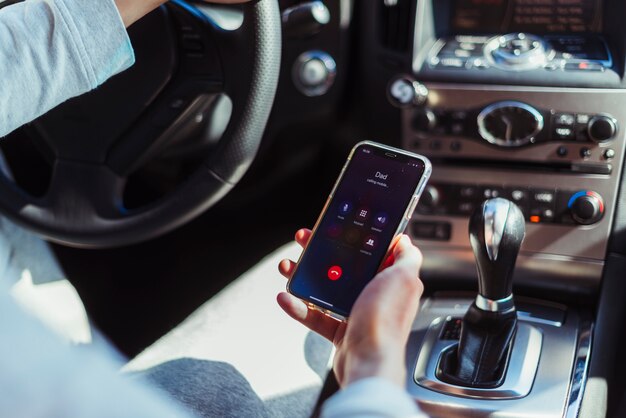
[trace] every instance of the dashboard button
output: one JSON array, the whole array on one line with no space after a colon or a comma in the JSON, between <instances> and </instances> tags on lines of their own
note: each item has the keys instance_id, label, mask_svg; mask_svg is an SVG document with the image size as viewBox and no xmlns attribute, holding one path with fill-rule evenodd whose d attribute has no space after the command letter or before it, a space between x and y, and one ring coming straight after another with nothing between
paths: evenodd
<instances>
[{"instance_id":1,"label":"dashboard button","mask_svg":"<svg viewBox=\"0 0 626 418\"><path fill-rule=\"evenodd\" d=\"M603 217L604 211L604 202L601 196L597 192L586 190L582 190L572 195L568 202L568 206L571 211L572 218L578 223L584 225L589 225L598 222Z\"/></svg>"},{"instance_id":2,"label":"dashboard button","mask_svg":"<svg viewBox=\"0 0 626 418\"><path fill-rule=\"evenodd\" d=\"M430 132L436 127L437 123L437 118L435 114L432 110L428 109L420 109L415 115L412 120L412 125L415 130L421 132Z\"/></svg>"},{"instance_id":3,"label":"dashboard button","mask_svg":"<svg viewBox=\"0 0 626 418\"><path fill-rule=\"evenodd\" d=\"M544 205L549 205L554 204L555 200L555 190L533 190L531 193L531 205L537 205L535 204Z\"/></svg>"},{"instance_id":4,"label":"dashboard button","mask_svg":"<svg viewBox=\"0 0 626 418\"><path fill-rule=\"evenodd\" d=\"M413 222L411 226L411 231L414 237L418 239L422 239L446 241L450 239L451 235L451 224L447 222L420 222Z\"/></svg>"},{"instance_id":5,"label":"dashboard button","mask_svg":"<svg viewBox=\"0 0 626 418\"><path fill-rule=\"evenodd\" d=\"M556 140L571 140L575 139L575 133L572 127L564 126L556 126L553 131L553 138Z\"/></svg>"},{"instance_id":6,"label":"dashboard button","mask_svg":"<svg viewBox=\"0 0 626 418\"><path fill-rule=\"evenodd\" d=\"M596 142L603 142L608 141L613 139L617 132L617 123L614 118L604 115L599 115L591 118L588 124L588 132L590 139Z\"/></svg>"},{"instance_id":7,"label":"dashboard button","mask_svg":"<svg viewBox=\"0 0 626 418\"><path fill-rule=\"evenodd\" d=\"M399 107L406 107L414 105L421 105L425 103L428 95L428 90L424 85L409 77L405 76L400 76L390 82L387 91L387 96L392 105Z\"/></svg>"},{"instance_id":8,"label":"dashboard button","mask_svg":"<svg viewBox=\"0 0 626 418\"><path fill-rule=\"evenodd\" d=\"M604 159L609 160L615 157L615 152L614 150L609 148L610 149L606 149L603 154Z\"/></svg>"},{"instance_id":9,"label":"dashboard button","mask_svg":"<svg viewBox=\"0 0 626 418\"><path fill-rule=\"evenodd\" d=\"M436 67L440 68L451 69L462 69L466 67L467 60L463 58L453 57L441 57Z\"/></svg>"},{"instance_id":10,"label":"dashboard button","mask_svg":"<svg viewBox=\"0 0 626 418\"><path fill-rule=\"evenodd\" d=\"M592 152L589 148L585 147L584 147L580 149L579 153L580 157L586 159L586 158L590 158L592 154Z\"/></svg>"},{"instance_id":11,"label":"dashboard button","mask_svg":"<svg viewBox=\"0 0 626 418\"><path fill-rule=\"evenodd\" d=\"M559 125L569 126L573 126L575 122L575 118L573 114L561 113L563 114L555 114L553 118L553 122Z\"/></svg>"},{"instance_id":12,"label":"dashboard button","mask_svg":"<svg viewBox=\"0 0 626 418\"><path fill-rule=\"evenodd\" d=\"M567 62L564 66L565 71L576 71L597 72L601 72L605 70L605 68L602 64L591 62L584 61L582 62Z\"/></svg>"}]
</instances>

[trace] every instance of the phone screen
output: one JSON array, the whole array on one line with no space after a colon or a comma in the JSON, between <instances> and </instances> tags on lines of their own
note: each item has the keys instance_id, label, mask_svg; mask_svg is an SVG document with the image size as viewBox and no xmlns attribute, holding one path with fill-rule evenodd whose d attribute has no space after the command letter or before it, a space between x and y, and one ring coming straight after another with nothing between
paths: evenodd
<instances>
[{"instance_id":1,"label":"phone screen","mask_svg":"<svg viewBox=\"0 0 626 418\"><path fill-rule=\"evenodd\" d=\"M421 159L397 153L365 143L356 149L315 232L289 284L289 291L300 298L346 317L349 313L355 301L365 286L375 275L401 222L425 170L425 163Z\"/></svg>"}]
</instances>

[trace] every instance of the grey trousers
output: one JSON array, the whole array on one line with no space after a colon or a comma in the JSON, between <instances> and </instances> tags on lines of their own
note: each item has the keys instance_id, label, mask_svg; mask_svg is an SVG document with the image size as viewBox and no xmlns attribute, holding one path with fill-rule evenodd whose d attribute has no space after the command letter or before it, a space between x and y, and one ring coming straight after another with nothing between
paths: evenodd
<instances>
[{"instance_id":1,"label":"grey trousers","mask_svg":"<svg viewBox=\"0 0 626 418\"><path fill-rule=\"evenodd\" d=\"M288 244L269 256L202 306L181 324L129 362L123 369L130 379L147 379L201 417L310 417L329 367L333 347L330 343L289 318L280 309L275 301L276 294L285 289L285 280L279 275L276 265L283 258L297 259L300 249L294 244ZM0 279L12 285L11 293L18 303L66 340L80 344L107 344L91 326L82 302L55 259L47 243L0 216Z\"/></svg>"}]
</instances>

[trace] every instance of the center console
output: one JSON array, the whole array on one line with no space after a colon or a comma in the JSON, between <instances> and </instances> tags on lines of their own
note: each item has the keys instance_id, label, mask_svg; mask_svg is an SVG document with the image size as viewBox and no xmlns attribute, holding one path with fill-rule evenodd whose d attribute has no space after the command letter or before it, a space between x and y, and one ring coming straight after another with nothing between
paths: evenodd
<instances>
[{"instance_id":1,"label":"center console","mask_svg":"<svg viewBox=\"0 0 626 418\"><path fill-rule=\"evenodd\" d=\"M585 307L560 304L559 293L592 299L598 295L605 267L623 166L626 119L626 90L623 53L626 31L612 15L626 8L616 0L419 0L416 5L410 70L399 72L387 81L387 99L401 110L402 147L430 157L434 171L408 230L424 252L423 278L428 282L445 281L475 283L478 274L468 232L470 218L486 199L504 197L521 209L526 232L512 277L515 288L532 290L533 300L516 293L518 322L503 380L489 389L442 379L442 357L460 339L462 319L472 304L473 296L438 294L425 301L414 327L407 356L408 386L424 410L434 416L454 416L471 410L473 416L576 416L585 385L593 327L592 315Z\"/></svg>"}]
</instances>

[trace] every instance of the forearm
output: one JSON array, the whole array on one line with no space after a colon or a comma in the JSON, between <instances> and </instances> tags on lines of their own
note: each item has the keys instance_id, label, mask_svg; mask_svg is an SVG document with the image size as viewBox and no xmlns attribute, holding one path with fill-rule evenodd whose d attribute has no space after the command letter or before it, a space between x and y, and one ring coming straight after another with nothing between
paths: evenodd
<instances>
[{"instance_id":1,"label":"forearm","mask_svg":"<svg viewBox=\"0 0 626 418\"><path fill-rule=\"evenodd\" d=\"M322 409L321 418L427 418L416 406L415 402L405 390L396 384L382 378L367 378L354 383L341 390L326 401Z\"/></svg>"},{"instance_id":2,"label":"forearm","mask_svg":"<svg viewBox=\"0 0 626 418\"><path fill-rule=\"evenodd\" d=\"M9 6L0 10L0 73L3 77L0 89L0 138L16 128L32 120L66 100L95 88L113 75L129 67L134 61L133 51L125 29L113 0L32 0Z\"/></svg>"},{"instance_id":3,"label":"forearm","mask_svg":"<svg viewBox=\"0 0 626 418\"><path fill-rule=\"evenodd\" d=\"M145 15L167 1L165 0L115 0L115 3L121 16L125 26L128 27Z\"/></svg>"}]
</instances>

